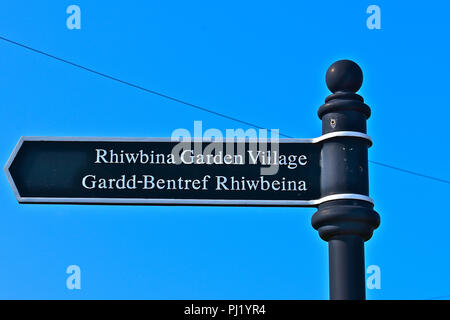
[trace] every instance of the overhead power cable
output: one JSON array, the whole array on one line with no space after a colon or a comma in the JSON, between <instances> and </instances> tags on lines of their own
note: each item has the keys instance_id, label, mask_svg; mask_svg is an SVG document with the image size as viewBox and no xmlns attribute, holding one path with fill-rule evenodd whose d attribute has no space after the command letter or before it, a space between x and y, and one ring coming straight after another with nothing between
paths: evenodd
<instances>
[{"instance_id":1,"label":"overhead power cable","mask_svg":"<svg viewBox=\"0 0 450 320\"><path fill-rule=\"evenodd\" d=\"M145 88L141 86L95 70L51 54L34 48L24 44L9 39L2 36L0 36L0 40L7 42L14 45L28 50L75 67L84 70L102 77L137 89L175 102L227 119L251 127L273 131L271 130L253 123L249 122L221 113L215 111L168 95L160 92ZM449 180L439 178L412 171L376 161L369 160L370 163L406 173L437 181L443 183L450 184ZM285 134L279 133L280 136L287 138L293 138L293 137Z\"/></svg>"}]
</instances>

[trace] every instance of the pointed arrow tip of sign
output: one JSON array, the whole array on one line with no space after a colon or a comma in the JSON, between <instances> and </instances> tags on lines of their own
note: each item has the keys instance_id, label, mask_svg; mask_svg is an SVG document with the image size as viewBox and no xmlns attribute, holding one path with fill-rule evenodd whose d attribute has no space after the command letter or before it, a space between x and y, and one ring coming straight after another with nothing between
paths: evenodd
<instances>
[{"instance_id":1,"label":"pointed arrow tip of sign","mask_svg":"<svg viewBox=\"0 0 450 320\"><path fill-rule=\"evenodd\" d=\"M22 146L25 139L25 137L21 136L18 142L14 148L7 162L4 167L4 171L11 188L13 191L18 202L21 203L20 198L21 200L21 197L19 193L10 171L10 168L18 152Z\"/></svg>"}]
</instances>

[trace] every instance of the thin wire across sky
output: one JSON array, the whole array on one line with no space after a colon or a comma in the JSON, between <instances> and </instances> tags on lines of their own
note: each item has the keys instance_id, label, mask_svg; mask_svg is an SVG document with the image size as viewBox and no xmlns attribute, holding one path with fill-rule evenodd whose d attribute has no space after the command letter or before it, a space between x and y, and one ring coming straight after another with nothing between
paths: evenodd
<instances>
[{"instance_id":1,"label":"thin wire across sky","mask_svg":"<svg viewBox=\"0 0 450 320\"><path fill-rule=\"evenodd\" d=\"M9 39L2 36L0 36L0 40L7 42L14 45L64 63L80 69L84 70L102 77L137 89L184 105L193 108L245 125L251 127L271 131L273 131L262 126L249 122L221 113L215 111L211 109L194 104L147 88L141 86L92 69L62 58L53 55L26 45ZM401 168L377 161L369 160L370 163L405 173L415 175L424 178L433 180L442 183L450 184L450 180L440 178L427 175L414 171ZM281 133L278 135L287 138L292 138L294 137Z\"/></svg>"}]
</instances>

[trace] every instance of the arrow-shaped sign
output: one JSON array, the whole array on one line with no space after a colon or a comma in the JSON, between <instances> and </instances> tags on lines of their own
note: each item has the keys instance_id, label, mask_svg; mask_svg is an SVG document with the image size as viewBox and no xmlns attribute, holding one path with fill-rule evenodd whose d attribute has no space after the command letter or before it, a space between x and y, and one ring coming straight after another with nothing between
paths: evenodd
<instances>
[{"instance_id":1,"label":"arrow-shaped sign","mask_svg":"<svg viewBox=\"0 0 450 320\"><path fill-rule=\"evenodd\" d=\"M298 139L230 141L172 140L168 138L86 138L60 137L22 137L4 168L19 203L53 203L191 205L294 206L314 206L324 201L343 198L371 201L367 196L351 194L330 195L322 198L320 193L321 175L320 160L322 141L343 136L370 139L364 134L353 132L339 132L312 139Z\"/></svg>"}]
</instances>

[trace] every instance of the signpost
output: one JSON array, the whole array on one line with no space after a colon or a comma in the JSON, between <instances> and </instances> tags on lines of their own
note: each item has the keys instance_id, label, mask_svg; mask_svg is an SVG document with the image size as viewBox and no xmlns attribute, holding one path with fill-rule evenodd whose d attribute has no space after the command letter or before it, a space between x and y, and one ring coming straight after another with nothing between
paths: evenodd
<instances>
[{"instance_id":1,"label":"signpost","mask_svg":"<svg viewBox=\"0 0 450 320\"><path fill-rule=\"evenodd\" d=\"M366 120L370 115L370 109L356 93L362 83L362 71L353 61L340 60L328 69L326 78L329 89L333 92L319 109L319 116L322 120L323 136L312 139L246 139L203 140L198 139L140 138L36 137L22 137L13 152L4 170L19 203L179 205L252 206L274 206L317 207L318 211L313 216L312 223L323 239L329 242L330 266L330 295L332 299L365 299L364 241L370 238L374 229L379 225L379 216L373 209L373 202L368 193L368 167L367 150L372 142L366 131Z\"/></svg>"}]
</instances>

